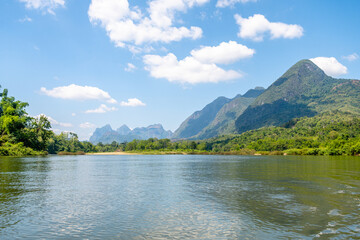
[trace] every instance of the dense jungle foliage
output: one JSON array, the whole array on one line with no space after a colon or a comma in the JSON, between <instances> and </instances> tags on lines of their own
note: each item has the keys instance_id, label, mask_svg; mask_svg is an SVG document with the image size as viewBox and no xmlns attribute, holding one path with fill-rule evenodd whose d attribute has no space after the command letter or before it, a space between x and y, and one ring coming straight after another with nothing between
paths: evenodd
<instances>
[{"instance_id":1,"label":"dense jungle foliage","mask_svg":"<svg viewBox=\"0 0 360 240\"><path fill-rule=\"evenodd\" d=\"M0 155L9 156L38 155L47 154L47 144L49 139L53 133L49 130L51 127L50 123L46 117L42 116L35 118L28 116L25 110L29 103L22 102L17 100L13 97L8 97L8 90L4 89L1 95L0 108Z\"/></svg>"}]
</instances>

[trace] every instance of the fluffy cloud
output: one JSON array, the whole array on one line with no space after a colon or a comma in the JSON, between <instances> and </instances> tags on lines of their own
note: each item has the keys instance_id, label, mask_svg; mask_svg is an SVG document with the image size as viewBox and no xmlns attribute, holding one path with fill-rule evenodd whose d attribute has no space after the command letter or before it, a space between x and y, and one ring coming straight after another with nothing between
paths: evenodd
<instances>
[{"instance_id":1,"label":"fluffy cloud","mask_svg":"<svg viewBox=\"0 0 360 240\"><path fill-rule=\"evenodd\" d=\"M40 91L48 96L56 98L75 100L103 100L108 102L109 103L116 103L116 100L111 97L108 93L96 87L86 86L81 86L73 84L71 84L71 85L59 87L54 88L50 90L48 90L44 87L41 88Z\"/></svg>"},{"instance_id":2,"label":"fluffy cloud","mask_svg":"<svg viewBox=\"0 0 360 240\"><path fill-rule=\"evenodd\" d=\"M131 64L133 63L128 63L126 68L124 70L128 72L131 72L136 69L135 65Z\"/></svg>"},{"instance_id":3,"label":"fluffy cloud","mask_svg":"<svg viewBox=\"0 0 360 240\"><path fill-rule=\"evenodd\" d=\"M144 62L147 66L146 65L146 70L150 71L151 76L157 78L164 78L171 82L187 83L192 84L212 82L213 83L235 79L241 77L241 74L235 71L231 70L227 71L213 64L202 63L194 58L192 57L186 57L185 59L178 61L176 56L170 52L168 55L163 57L156 55L148 55L144 56Z\"/></svg>"},{"instance_id":4,"label":"fluffy cloud","mask_svg":"<svg viewBox=\"0 0 360 240\"><path fill-rule=\"evenodd\" d=\"M44 116L48 119L52 126L52 127L55 126L67 127L71 127L74 126L70 123L65 123L59 122L53 118L44 114L40 114L36 116L35 117L35 118L39 118L40 116Z\"/></svg>"},{"instance_id":5,"label":"fluffy cloud","mask_svg":"<svg viewBox=\"0 0 360 240\"><path fill-rule=\"evenodd\" d=\"M89 20L94 24L99 23L105 28L110 39L118 46L123 47L127 45L130 47L134 45L141 45L145 43L159 42L168 43L174 41L178 41L184 38L189 38L196 39L202 37L202 32L201 28L193 26L189 28L183 26L179 27L174 27L175 14L178 12L184 12L188 9L196 5L202 5L210 0L155 0L148 2L149 6L147 10L147 14L144 14L137 6L130 8L128 0L92 0L88 12Z\"/></svg>"},{"instance_id":6,"label":"fluffy cloud","mask_svg":"<svg viewBox=\"0 0 360 240\"><path fill-rule=\"evenodd\" d=\"M131 98L130 100L129 98L127 102L123 101L120 104L121 106L130 107L144 106L147 105L138 99L136 98Z\"/></svg>"},{"instance_id":7,"label":"fluffy cloud","mask_svg":"<svg viewBox=\"0 0 360 240\"><path fill-rule=\"evenodd\" d=\"M255 14L247 18L243 18L237 14L235 16L236 21L239 26L239 31L238 36L242 38L246 38L255 41L262 41L266 33L270 34L271 39L284 38L290 39L302 37L303 33L303 28L299 25L291 24L287 24L279 22L271 22L265 18L266 17L260 14Z\"/></svg>"},{"instance_id":8,"label":"fluffy cloud","mask_svg":"<svg viewBox=\"0 0 360 240\"><path fill-rule=\"evenodd\" d=\"M20 2L24 2L26 7L27 8L32 9L36 9L45 10L49 13L52 14L54 14L54 9L58 8L59 7L64 7L65 3L65 0L20 0Z\"/></svg>"},{"instance_id":9,"label":"fluffy cloud","mask_svg":"<svg viewBox=\"0 0 360 240\"><path fill-rule=\"evenodd\" d=\"M109 107L104 104L101 104L100 107L99 107L95 109L85 111L85 113L104 113L113 111L117 111L118 109L114 107Z\"/></svg>"},{"instance_id":10,"label":"fluffy cloud","mask_svg":"<svg viewBox=\"0 0 360 240\"><path fill-rule=\"evenodd\" d=\"M152 77L159 78L164 78L171 82L176 82L184 84L189 84L206 83L210 82L215 83L239 78L242 76L239 72L232 70L225 70L217 66L216 64L228 64L243 58L251 57L255 51L233 41L223 42L220 45L211 47L207 46L201 47L200 49L191 51L191 55L179 61L172 52L165 56L153 55L144 55L143 60L146 66L145 69L149 71Z\"/></svg>"},{"instance_id":11,"label":"fluffy cloud","mask_svg":"<svg viewBox=\"0 0 360 240\"><path fill-rule=\"evenodd\" d=\"M217 7L223 8L224 7L233 6L237 3L244 3L251 2L255 2L258 0L218 0L216 6Z\"/></svg>"},{"instance_id":12,"label":"fluffy cloud","mask_svg":"<svg viewBox=\"0 0 360 240\"><path fill-rule=\"evenodd\" d=\"M358 59L359 57L360 56L356 53L352 53L354 54L351 54L347 56L343 56L342 58L347 60L350 61L354 61Z\"/></svg>"},{"instance_id":13,"label":"fluffy cloud","mask_svg":"<svg viewBox=\"0 0 360 240\"><path fill-rule=\"evenodd\" d=\"M86 123L82 123L78 126L81 128L87 129L88 128L95 128L96 126L96 125L89 122L84 122Z\"/></svg>"},{"instance_id":14,"label":"fluffy cloud","mask_svg":"<svg viewBox=\"0 0 360 240\"><path fill-rule=\"evenodd\" d=\"M246 46L239 44L234 41L230 41L228 42L223 42L218 46L209 46L203 47L198 50L191 50L191 54L194 58L203 63L227 64L238 61L240 59L252 57L256 50L251 49Z\"/></svg>"},{"instance_id":15,"label":"fluffy cloud","mask_svg":"<svg viewBox=\"0 0 360 240\"><path fill-rule=\"evenodd\" d=\"M328 75L333 77L337 77L341 75L347 74L348 71L346 67L337 61L337 59L333 57L319 57L315 58L309 59L314 63L320 68Z\"/></svg>"}]
</instances>

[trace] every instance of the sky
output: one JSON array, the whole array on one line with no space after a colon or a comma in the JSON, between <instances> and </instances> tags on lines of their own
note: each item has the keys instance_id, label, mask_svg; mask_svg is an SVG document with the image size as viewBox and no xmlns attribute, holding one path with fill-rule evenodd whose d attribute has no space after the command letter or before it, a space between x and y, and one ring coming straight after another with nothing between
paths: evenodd
<instances>
[{"instance_id":1,"label":"sky","mask_svg":"<svg viewBox=\"0 0 360 240\"><path fill-rule=\"evenodd\" d=\"M360 33L358 25L360 21L360 1L296 0L133 0L5 0L0 2L0 85L9 90L9 95L29 103L27 111L30 116L47 115L55 132L68 131L77 133L81 140L87 140L96 128L109 124L115 129L125 124L132 128L161 123L165 129L174 131L188 116L220 96L231 98L257 86L267 87L299 60L310 59L332 77L360 79Z\"/></svg>"}]
</instances>

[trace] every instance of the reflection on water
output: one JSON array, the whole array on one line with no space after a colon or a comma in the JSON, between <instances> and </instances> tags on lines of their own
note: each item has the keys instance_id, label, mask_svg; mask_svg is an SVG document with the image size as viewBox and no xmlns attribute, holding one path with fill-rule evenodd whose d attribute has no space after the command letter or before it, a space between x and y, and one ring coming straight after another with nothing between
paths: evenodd
<instances>
[{"instance_id":1,"label":"reflection on water","mask_svg":"<svg viewBox=\"0 0 360 240\"><path fill-rule=\"evenodd\" d=\"M316 238L327 239L360 238L360 158L347 157L234 156L53 156L44 158L0 158L0 239L29 238L87 238L116 239L255 239L283 238L310 239Z\"/></svg>"}]
</instances>

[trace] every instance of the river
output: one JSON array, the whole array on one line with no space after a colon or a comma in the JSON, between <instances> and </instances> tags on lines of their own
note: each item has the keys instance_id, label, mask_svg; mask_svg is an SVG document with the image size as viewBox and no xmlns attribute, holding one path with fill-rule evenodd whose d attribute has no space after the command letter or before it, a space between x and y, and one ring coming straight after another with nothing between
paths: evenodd
<instances>
[{"instance_id":1,"label":"river","mask_svg":"<svg viewBox=\"0 0 360 240\"><path fill-rule=\"evenodd\" d=\"M161 155L99 156L85 156L59 156L16 158L0 158L0 239L178 239L333 239L360 238L360 157L238 156Z\"/></svg>"}]
</instances>

